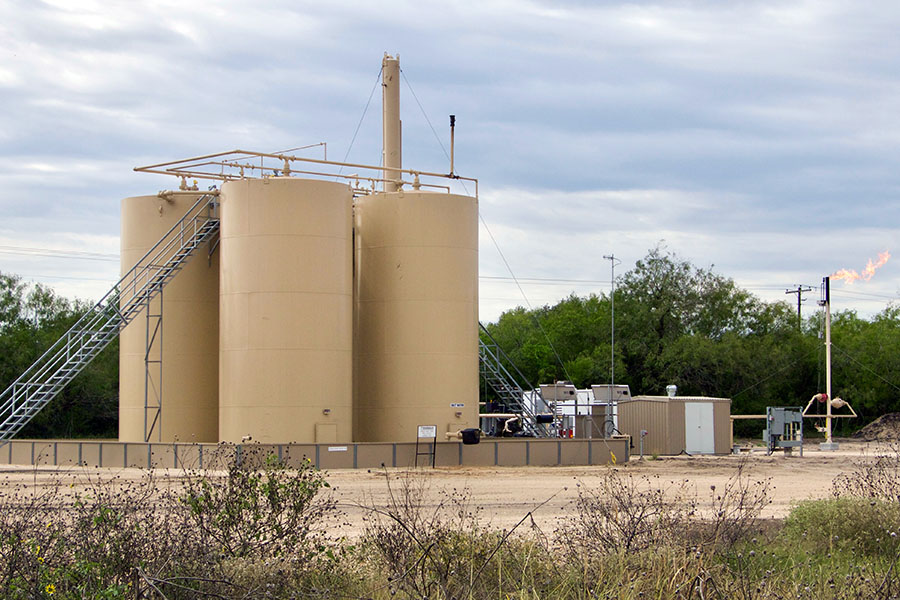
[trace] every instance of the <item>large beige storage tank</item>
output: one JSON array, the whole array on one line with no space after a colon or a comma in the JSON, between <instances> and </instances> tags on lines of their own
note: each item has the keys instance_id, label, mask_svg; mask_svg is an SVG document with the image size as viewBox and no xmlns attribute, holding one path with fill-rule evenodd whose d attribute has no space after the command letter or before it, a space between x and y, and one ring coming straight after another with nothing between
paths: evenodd
<instances>
[{"instance_id":1,"label":"large beige storage tank","mask_svg":"<svg viewBox=\"0 0 900 600\"><path fill-rule=\"evenodd\" d=\"M355 437L357 441L415 441L418 425L437 425L439 439L446 439L443 432L478 426L478 355L477 286L478 254L477 200L471 197L439 193L401 191L375 194L357 199L355 211L357 308L356 327Z\"/></svg>"},{"instance_id":2,"label":"large beige storage tank","mask_svg":"<svg viewBox=\"0 0 900 600\"><path fill-rule=\"evenodd\" d=\"M156 392L161 390L162 406L158 421L150 433L150 441L218 442L218 308L219 256L215 251L210 258L208 244L201 247L185 266L162 291L162 380L160 389L158 364L151 364L150 405L157 405ZM123 275L179 221L201 195L178 193L165 200L155 196L129 197L121 201L121 262ZM130 442L145 441L145 357L147 345L147 313L143 311L120 334L119 440ZM158 359L159 332L149 358ZM151 314L159 314L159 298L151 305ZM154 408L148 412L148 421L152 422L156 412ZM149 324L154 328L157 321L154 317Z\"/></svg>"},{"instance_id":3,"label":"large beige storage tank","mask_svg":"<svg viewBox=\"0 0 900 600\"><path fill-rule=\"evenodd\" d=\"M221 196L220 398L219 438L236 443L248 437L257 442L350 442L352 433L352 195L348 184L290 178L267 178L224 183Z\"/></svg>"}]
</instances>

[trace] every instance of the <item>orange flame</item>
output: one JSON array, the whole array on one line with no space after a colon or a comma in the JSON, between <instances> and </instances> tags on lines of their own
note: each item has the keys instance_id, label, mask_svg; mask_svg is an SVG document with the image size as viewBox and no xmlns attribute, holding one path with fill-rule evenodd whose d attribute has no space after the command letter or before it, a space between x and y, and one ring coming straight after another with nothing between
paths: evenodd
<instances>
[{"instance_id":1,"label":"orange flame","mask_svg":"<svg viewBox=\"0 0 900 600\"><path fill-rule=\"evenodd\" d=\"M831 278L837 280L843 280L851 284L855 281L861 279L868 282L874 275L876 270L885 264L891 256L889 251L878 253L878 260L874 262L870 259L860 275L856 270L848 269L841 269L831 275Z\"/></svg>"}]
</instances>

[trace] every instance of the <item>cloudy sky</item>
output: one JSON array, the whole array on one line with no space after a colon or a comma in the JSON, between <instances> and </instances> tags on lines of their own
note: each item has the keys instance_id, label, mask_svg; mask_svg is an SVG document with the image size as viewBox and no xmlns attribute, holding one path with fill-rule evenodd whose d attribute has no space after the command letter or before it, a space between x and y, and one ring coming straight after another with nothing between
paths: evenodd
<instances>
[{"instance_id":1,"label":"cloudy sky","mask_svg":"<svg viewBox=\"0 0 900 600\"><path fill-rule=\"evenodd\" d=\"M477 2L222 1L5 0L0 6L0 268L51 285L64 295L96 299L118 278L119 199L175 186L176 180L134 172L132 167L236 148L270 151L326 141L330 159L380 163L380 94L376 92L366 112L384 52L399 53L403 72L404 167L447 172L448 114L457 114L456 171L480 179L481 229L481 318L494 321L503 309L526 303L498 251L498 246L533 307L576 293L609 291L611 253L622 259L619 275L659 243L699 266L710 266L765 299L796 301L784 291L800 284L818 286L822 278L844 267L860 271L881 252L895 251L900 227L900 5L893 1L653 2L484 0ZM874 315L900 294L900 254L867 281L833 284L834 307ZM815 290L803 310L815 311Z\"/></svg>"}]
</instances>

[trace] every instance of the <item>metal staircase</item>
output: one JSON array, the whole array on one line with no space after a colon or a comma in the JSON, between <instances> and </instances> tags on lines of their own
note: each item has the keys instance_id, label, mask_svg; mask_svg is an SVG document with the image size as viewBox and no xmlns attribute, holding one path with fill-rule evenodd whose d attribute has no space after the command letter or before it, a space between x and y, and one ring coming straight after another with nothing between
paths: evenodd
<instances>
[{"instance_id":1,"label":"metal staircase","mask_svg":"<svg viewBox=\"0 0 900 600\"><path fill-rule=\"evenodd\" d=\"M201 244L211 240L219 230L217 193L204 194L152 249L139 260L102 299L86 313L50 348L0 395L0 445L12 438L112 341L120 331L159 295L163 287L179 272Z\"/></svg>"},{"instance_id":2,"label":"metal staircase","mask_svg":"<svg viewBox=\"0 0 900 600\"><path fill-rule=\"evenodd\" d=\"M499 346L484 326L479 323L481 331L487 339L479 336L479 348L481 377L497 396L503 412L513 413L521 416L523 431L528 435L536 437L556 437L558 420L556 409L544 400L538 388L524 387L517 382L528 382L524 376ZM540 423L537 415L553 415L552 423ZM515 373L514 377L503 363L509 364Z\"/></svg>"}]
</instances>

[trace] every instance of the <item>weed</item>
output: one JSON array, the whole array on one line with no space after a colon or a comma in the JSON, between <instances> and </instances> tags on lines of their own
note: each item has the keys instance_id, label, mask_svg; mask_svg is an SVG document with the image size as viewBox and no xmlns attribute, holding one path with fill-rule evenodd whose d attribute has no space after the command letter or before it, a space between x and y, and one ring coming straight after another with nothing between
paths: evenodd
<instances>
[{"instance_id":1,"label":"weed","mask_svg":"<svg viewBox=\"0 0 900 600\"><path fill-rule=\"evenodd\" d=\"M145 470L138 479L100 478L83 470L77 488L66 486L72 475L60 471L51 476L50 485L14 485L7 480L0 487L0 583L6 598L86 597L97 598L133 597L152 592L162 597L195 597L199 594L247 598L264 597L267 587L243 586L235 575L240 563L281 564L281 574L289 572L294 583L315 572L318 566L327 562L325 541L316 528L322 519L335 508L318 494L326 484L323 476L306 461L294 470L266 455L257 460L231 461L224 474L190 469L173 473Z\"/></svg>"},{"instance_id":2,"label":"weed","mask_svg":"<svg viewBox=\"0 0 900 600\"><path fill-rule=\"evenodd\" d=\"M325 477L304 461L295 469L255 447L244 448L239 462L226 460L234 450L222 447L221 472L194 470L144 472L140 478L102 477L82 471L76 488L67 486L73 474L61 471L51 474L50 485L0 483L0 597L15 599L95 598L178 599L398 598L449 600L529 599L728 600L895 598L900 594L900 504L896 499L900 470L894 456L858 464L855 471L836 479L834 498L798 503L784 523L759 518L768 500L769 482L751 479L743 463L727 483L699 493L687 482L633 477L622 469L608 469L595 487L580 484L570 519L549 537L536 527L529 511L514 528L502 531L487 526L465 489L433 494L427 474L384 474L389 498L386 505L369 502L365 535L355 543L327 537L322 525L337 516L335 505L324 493Z\"/></svg>"},{"instance_id":3,"label":"weed","mask_svg":"<svg viewBox=\"0 0 900 600\"><path fill-rule=\"evenodd\" d=\"M846 496L881 499L900 503L900 439L890 442L886 451L875 455L874 459L864 458L856 462L852 471L842 474L835 478L832 488L833 496L838 497Z\"/></svg>"},{"instance_id":4,"label":"weed","mask_svg":"<svg viewBox=\"0 0 900 600\"><path fill-rule=\"evenodd\" d=\"M369 515L367 528L360 549L371 559L376 572L387 573L385 584L391 595L398 593L411 598L490 598L541 592L552 579L553 560L541 536L525 535L510 537L510 533L487 529L480 523L478 511L471 506L468 493L458 490L442 493L435 505L425 502L427 480L424 476L407 472L393 482L389 474L384 473L390 496L386 507L368 506Z\"/></svg>"},{"instance_id":5,"label":"weed","mask_svg":"<svg viewBox=\"0 0 900 600\"><path fill-rule=\"evenodd\" d=\"M900 505L877 499L844 497L800 502L785 520L783 534L802 548L821 554L845 552L890 558L900 550Z\"/></svg>"}]
</instances>

